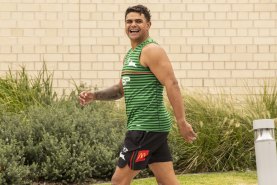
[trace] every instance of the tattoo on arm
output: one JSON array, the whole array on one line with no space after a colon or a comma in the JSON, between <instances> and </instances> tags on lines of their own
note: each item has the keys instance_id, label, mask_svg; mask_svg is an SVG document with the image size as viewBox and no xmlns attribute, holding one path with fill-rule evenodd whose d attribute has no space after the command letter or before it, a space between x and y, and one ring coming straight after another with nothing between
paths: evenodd
<instances>
[{"instance_id":1,"label":"tattoo on arm","mask_svg":"<svg viewBox=\"0 0 277 185\"><path fill-rule=\"evenodd\" d=\"M119 99L124 96L123 95L121 88L119 85L115 85L113 86L103 90L97 91L95 93L95 99L98 100L115 100Z\"/></svg>"}]
</instances>

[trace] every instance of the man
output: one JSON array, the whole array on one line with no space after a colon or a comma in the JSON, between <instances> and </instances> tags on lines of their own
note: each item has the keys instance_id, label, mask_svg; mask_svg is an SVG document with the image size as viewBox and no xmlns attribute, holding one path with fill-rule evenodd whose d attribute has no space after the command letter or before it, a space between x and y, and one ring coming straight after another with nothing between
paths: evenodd
<instances>
[{"instance_id":1,"label":"man","mask_svg":"<svg viewBox=\"0 0 277 185\"><path fill-rule=\"evenodd\" d=\"M129 185L134 177L143 169L148 166L154 174L158 183L164 185L177 185L179 184L175 175L171 156L167 142L167 136L171 126L171 119L165 108L163 100L163 88L165 87L169 100L173 108L175 116L181 136L188 142L191 142L197 138L191 126L185 119L184 107L181 93L170 62L164 50L154 41L149 36L149 31L151 24L150 17L150 12L143 4L127 8L125 15L125 31L131 42L131 48L125 56L121 79L118 84L104 90L93 92L81 92L79 98L81 106L96 100L114 100L125 97L126 111L128 119L127 126L128 130L125 137L124 144L120 153L118 165L112 178L112 185Z\"/></svg>"}]
</instances>

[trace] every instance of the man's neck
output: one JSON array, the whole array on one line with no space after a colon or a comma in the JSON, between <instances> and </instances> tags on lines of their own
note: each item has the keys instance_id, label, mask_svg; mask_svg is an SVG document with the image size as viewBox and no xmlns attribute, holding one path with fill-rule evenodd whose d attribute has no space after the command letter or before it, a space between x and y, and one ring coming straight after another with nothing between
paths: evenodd
<instances>
[{"instance_id":1,"label":"man's neck","mask_svg":"<svg viewBox=\"0 0 277 185\"><path fill-rule=\"evenodd\" d=\"M149 35L147 35L147 36L143 38L145 39L138 40L134 40L132 41L131 39L131 46L133 50L140 44L149 38Z\"/></svg>"}]
</instances>

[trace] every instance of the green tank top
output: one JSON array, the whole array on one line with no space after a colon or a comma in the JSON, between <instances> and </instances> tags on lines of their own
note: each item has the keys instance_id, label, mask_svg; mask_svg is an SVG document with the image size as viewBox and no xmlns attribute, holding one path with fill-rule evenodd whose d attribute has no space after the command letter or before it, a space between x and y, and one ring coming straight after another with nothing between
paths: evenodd
<instances>
[{"instance_id":1,"label":"green tank top","mask_svg":"<svg viewBox=\"0 0 277 185\"><path fill-rule=\"evenodd\" d=\"M121 77L124 91L125 102L126 106L126 112L128 120L127 123L127 129L130 130L155 131L158 132L168 132L171 127L171 118L165 107L163 99L163 87L162 85L148 67L145 67L140 64L140 55L142 50L145 45L152 43L156 43L153 39L149 38L133 49L135 50L130 49L126 55L124 61L124 63Z\"/></svg>"}]
</instances>

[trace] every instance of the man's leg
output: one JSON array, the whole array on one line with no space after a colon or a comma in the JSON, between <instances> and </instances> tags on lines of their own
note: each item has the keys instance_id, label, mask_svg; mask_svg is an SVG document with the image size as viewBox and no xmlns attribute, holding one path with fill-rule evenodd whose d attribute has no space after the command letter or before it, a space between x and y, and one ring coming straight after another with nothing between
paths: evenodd
<instances>
[{"instance_id":1,"label":"man's leg","mask_svg":"<svg viewBox=\"0 0 277 185\"><path fill-rule=\"evenodd\" d=\"M122 168L118 167L116 167L115 173L113 175L111 180L112 184L113 185L130 185L132 180L140 171L141 170L131 170L127 164L126 166Z\"/></svg>"},{"instance_id":2,"label":"man's leg","mask_svg":"<svg viewBox=\"0 0 277 185\"><path fill-rule=\"evenodd\" d=\"M156 178L157 183L160 185L180 185L180 184L177 179L173 168L173 164L170 160L169 162L157 162L150 164L149 163L149 167L154 174Z\"/></svg>"}]
</instances>

